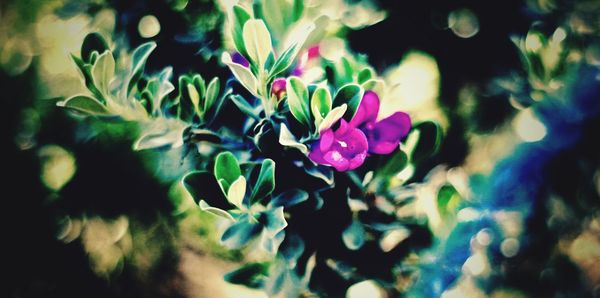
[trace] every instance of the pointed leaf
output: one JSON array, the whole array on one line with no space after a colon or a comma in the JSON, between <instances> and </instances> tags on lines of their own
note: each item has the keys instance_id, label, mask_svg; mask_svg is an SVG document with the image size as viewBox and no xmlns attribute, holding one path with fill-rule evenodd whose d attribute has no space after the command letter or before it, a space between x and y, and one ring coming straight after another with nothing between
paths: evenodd
<instances>
[{"instance_id":1,"label":"pointed leaf","mask_svg":"<svg viewBox=\"0 0 600 298\"><path fill-rule=\"evenodd\" d=\"M79 112L95 116L106 116L111 115L111 112L101 103L97 100L91 97L84 95L77 95L57 103L57 106L67 108Z\"/></svg>"},{"instance_id":2,"label":"pointed leaf","mask_svg":"<svg viewBox=\"0 0 600 298\"><path fill-rule=\"evenodd\" d=\"M226 229L221 237L221 243L228 248L232 249L236 249L240 248L250 241L250 240L262 230L262 226L257 223L252 221L247 213L241 215L238 219L236 223L233 224Z\"/></svg>"},{"instance_id":3,"label":"pointed leaf","mask_svg":"<svg viewBox=\"0 0 600 298\"><path fill-rule=\"evenodd\" d=\"M231 214L225 210L210 206L210 205L203 200L200 200L199 204L200 210L208 212L220 217L233 221L235 221L235 220Z\"/></svg>"},{"instance_id":4,"label":"pointed leaf","mask_svg":"<svg viewBox=\"0 0 600 298\"><path fill-rule=\"evenodd\" d=\"M291 77L287 79L286 87L287 101L291 112L294 117L301 123L307 126L310 126L310 111L309 104L308 91L306 86L300 78L296 77Z\"/></svg>"},{"instance_id":5,"label":"pointed leaf","mask_svg":"<svg viewBox=\"0 0 600 298\"><path fill-rule=\"evenodd\" d=\"M232 38L234 42L235 47L240 54L247 57L246 49L244 44L243 33L243 29L245 24L251 17L249 13L240 5L235 5L231 13L232 25Z\"/></svg>"},{"instance_id":6,"label":"pointed leaf","mask_svg":"<svg viewBox=\"0 0 600 298\"><path fill-rule=\"evenodd\" d=\"M308 200L309 196L307 192L303 190L297 189L292 189L278 195L271 200L269 206L274 207L278 207L282 206L286 208L296 205Z\"/></svg>"},{"instance_id":7,"label":"pointed leaf","mask_svg":"<svg viewBox=\"0 0 600 298\"><path fill-rule=\"evenodd\" d=\"M262 163L259 175L256 183L253 189L250 200L251 205L267 196L272 193L275 187L275 162L270 159L265 159Z\"/></svg>"},{"instance_id":8,"label":"pointed leaf","mask_svg":"<svg viewBox=\"0 0 600 298\"><path fill-rule=\"evenodd\" d=\"M132 68L127 81L127 92L126 94L128 98L132 90L135 86L142 75L144 70L145 64L148 58L151 53L156 47L156 42L149 42L141 45L135 49L132 55Z\"/></svg>"},{"instance_id":9,"label":"pointed leaf","mask_svg":"<svg viewBox=\"0 0 600 298\"><path fill-rule=\"evenodd\" d=\"M258 97L257 88L257 81L256 77L252 73L249 68L247 68L239 64L233 62L229 53L225 52L222 55L222 62L228 66L238 81L253 95Z\"/></svg>"},{"instance_id":10,"label":"pointed leaf","mask_svg":"<svg viewBox=\"0 0 600 298\"><path fill-rule=\"evenodd\" d=\"M332 106L332 98L330 93L328 89L323 87L318 87L314 92L311 101L311 109L314 120L315 127L319 128L319 126L323 120L331 110Z\"/></svg>"},{"instance_id":11,"label":"pointed leaf","mask_svg":"<svg viewBox=\"0 0 600 298\"><path fill-rule=\"evenodd\" d=\"M245 114L257 120L261 119L255 111L255 108L248 103L242 96L235 94L230 96L231 99L238 108Z\"/></svg>"},{"instance_id":12,"label":"pointed leaf","mask_svg":"<svg viewBox=\"0 0 600 298\"><path fill-rule=\"evenodd\" d=\"M363 96L364 92L363 88L356 84L348 84L341 87L337 92L334 98L333 105L335 106L339 106L345 103L349 106L346 112L343 117L346 121L350 121L356 112L359 106Z\"/></svg>"},{"instance_id":13,"label":"pointed leaf","mask_svg":"<svg viewBox=\"0 0 600 298\"><path fill-rule=\"evenodd\" d=\"M107 50L99 56L92 68L92 76L94 83L97 88L101 93L105 100L109 100L110 94L109 89L109 85L114 76L115 68L115 61L111 51Z\"/></svg>"},{"instance_id":14,"label":"pointed leaf","mask_svg":"<svg viewBox=\"0 0 600 298\"><path fill-rule=\"evenodd\" d=\"M209 111L218 97L220 89L220 82L218 77L214 77L210 82L207 88L205 96L204 107L204 111L207 112Z\"/></svg>"},{"instance_id":15,"label":"pointed leaf","mask_svg":"<svg viewBox=\"0 0 600 298\"><path fill-rule=\"evenodd\" d=\"M244 24L243 33L244 45L249 57L259 69L264 69L264 67L269 55L272 51L272 43L270 34L266 26L262 20L255 19L251 19Z\"/></svg>"},{"instance_id":16,"label":"pointed leaf","mask_svg":"<svg viewBox=\"0 0 600 298\"><path fill-rule=\"evenodd\" d=\"M307 38L310 34L315 28L315 25L311 23L298 32L295 36L296 39L293 41L289 47L285 49L277 59L270 72L269 73L269 78L274 78L279 74L287 70L294 62L299 52L302 48Z\"/></svg>"},{"instance_id":17,"label":"pointed leaf","mask_svg":"<svg viewBox=\"0 0 600 298\"><path fill-rule=\"evenodd\" d=\"M294 136L285 124L281 124L280 128L279 143L284 146L296 148L297 149L301 152L305 154L308 154L308 147L304 144L298 142Z\"/></svg>"},{"instance_id":18,"label":"pointed leaf","mask_svg":"<svg viewBox=\"0 0 600 298\"><path fill-rule=\"evenodd\" d=\"M250 263L244 265L236 270L229 272L225 274L224 279L228 282L234 284L243 285L250 288L261 288L268 273L269 267L269 263Z\"/></svg>"}]
</instances>

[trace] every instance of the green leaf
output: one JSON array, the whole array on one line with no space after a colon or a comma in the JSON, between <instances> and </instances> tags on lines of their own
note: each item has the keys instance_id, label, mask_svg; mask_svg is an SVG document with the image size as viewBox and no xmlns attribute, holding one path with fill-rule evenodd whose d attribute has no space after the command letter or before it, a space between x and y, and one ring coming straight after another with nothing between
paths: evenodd
<instances>
[{"instance_id":1,"label":"green leaf","mask_svg":"<svg viewBox=\"0 0 600 298\"><path fill-rule=\"evenodd\" d=\"M437 203L438 211L442 218L447 218L454 215L458 208L461 200L461 196L457 191L452 185L444 185L439 189L437 197Z\"/></svg>"},{"instance_id":2,"label":"green leaf","mask_svg":"<svg viewBox=\"0 0 600 298\"><path fill-rule=\"evenodd\" d=\"M252 238L262 231L263 226L258 224L248 213L243 213L238 219L236 223L233 224L226 229L221 237L221 243L226 247L232 249L236 249L240 248L250 241Z\"/></svg>"},{"instance_id":3,"label":"green leaf","mask_svg":"<svg viewBox=\"0 0 600 298\"><path fill-rule=\"evenodd\" d=\"M295 22L299 20L301 18L304 11L304 0L293 0L293 8L292 21Z\"/></svg>"},{"instance_id":4,"label":"green leaf","mask_svg":"<svg viewBox=\"0 0 600 298\"><path fill-rule=\"evenodd\" d=\"M359 84L362 84L373 78L373 74L371 69L367 68L363 68L359 73L357 77L357 80Z\"/></svg>"},{"instance_id":5,"label":"green leaf","mask_svg":"<svg viewBox=\"0 0 600 298\"><path fill-rule=\"evenodd\" d=\"M332 98L330 93L328 89L323 87L318 87L314 92L311 99L311 109L314 120L315 127L318 128L323 120L331 110L332 106Z\"/></svg>"},{"instance_id":6,"label":"green leaf","mask_svg":"<svg viewBox=\"0 0 600 298\"><path fill-rule=\"evenodd\" d=\"M297 149L301 152L305 154L308 154L308 147L302 143L298 142L294 136L285 124L281 124L280 128L279 143L284 146L291 147Z\"/></svg>"},{"instance_id":7,"label":"green leaf","mask_svg":"<svg viewBox=\"0 0 600 298\"><path fill-rule=\"evenodd\" d=\"M238 81L253 95L257 97L259 96L257 92L257 87L258 83L256 78L249 68L247 68L239 64L233 62L229 53L225 52L222 55L222 62L228 66Z\"/></svg>"},{"instance_id":8,"label":"green leaf","mask_svg":"<svg viewBox=\"0 0 600 298\"><path fill-rule=\"evenodd\" d=\"M287 225L284 214L284 207L278 207L273 209L268 209L260 213L258 220L264 227L269 237L273 237L279 233L279 232L284 230Z\"/></svg>"},{"instance_id":9,"label":"green leaf","mask_svg":"<svg viewBox=\"0 0 600 298\"><path fill-rule=\"evenodd\" d=\"M260 120L260 118L256 112L255 113L255 108L246 101L242 96L235 94L230 96L231 99L238 108L245 114L257 120Z\"/></svg>"},{"instance_id":10,"label":"green leaf","mask_svg":"<svg viewBox=\"0 0 600 298\"><path fill-rule=\"evenodd\" d=\"M287 208L301 203L308 200L309 196L307 192L303 190L297 189L292 189L287 191L280 194L273 198L269 204L269 206L274 207L278 207L283 206L281 207Z\"/></svg>"},{"instance_id":11,"label":"green leaf","mask_svg":"<svg viewBox=\"0 0 600 298\"><path fill-rule=\"evenodd\" d=\"M222 179L229 185L231 185L241 176L241 172L240 167L236 158L232 153L227 151L228 152L223 152L217 155L215 162L214 169L214 173L217 180L218 181ZM229 191L228 187L222 189L224 194L228 195Z\"/></svg>"},{"instance_id":12,"label":"green leaf","mask_svg":"<svg viewBox=\"0 0 600 298\"><path fill-rule=\"evenodd\" d=\"M186 89L189 96L189 98L194 108L194 110L198 115L202 115L202 111L200 108L200 95L197 90L193 83L187 83L186 85Z\"/></svg>"},{"instance_id":13,"label":"green leaf","mask_svg":"<svg viewBox=\"0 0 600 298\"><path fill-rule=\"evenodd\" d=\"M328 129L334 125L337 121L341 119L346 112L347 110L347 104L343 104L340 106L335 108L330 112L327 115L322 121L319 126L317 130L318 134L324 130Z\"/></svg>"},{"instance_id":14,"label":"green leaf","mask_svg":"<svg viewBox=\"0 0 600 298\"><path fill-rule=\"evenodd\" d=\"M76 95L65 100L57 103L57 106L67 108L79 112L95 116L106 116L111 115L111 112L101 103L97 100L91 97L84 95Z\"/></svg>"},{"instance_id":15,"label":"green leaf","mask_svg":"<svg viewBox=\"0 0 600 298\"><path fill-rule=\"evenodd\" d=\"M289 47L287 47L277 59L275 63L271 69L269 73L269 79L276 77L279 74L287 70L294 62L299 52L302 48L306 40L310 34L315 28L315 25L311 23L299 31L295 36L296 37Z\"/></svg>"},{"instance_id":16,"label":"green leaf","mask_svg":"<svg viewBox=\"0 0 600 298\"><path fill-rule=\"evenodd\" d=\"M92 74L93 81L95 85L101 93L107 102L110 98L109 85L114 76L115 70L115 61L111 51L107 50L99 56L91 70Z\"/></svg>"},{"instance_id":17,"label":"green leaf","mask_svg":"<svg viewBox=\"0 0 600 298\"><path fill-rule=\"evenodd\" d=\"M272 193L275 188L275 162L270 159L265 159L262 163L259 175L256 183L253 189L250 199L251 205L267 196Z\"/></svg>"},{"instance_id":18,"label":"green leaf","mask_svg":"<svg viewBox=\"0 0 600 298\"><path fill-rule=\"evenodd\" d=\"M230 203L234 205L240 209L243 209L243 201L245 194L247 185L246 180L244 176L239 176L228 188L227 194L227 198Z\"/></svg>"},{"instance_id":19,"label":"green leaf","mask_svg":"<svg viewBox=\"0 0 600 298\"><path fill-rule=\"evenodd\" d=\"M269 263L249 263L233 271L229 272L225 274L224 279L228 282L234 284L242 285L251 288L259 289L263 286L264 282L267 277L269 268Z\"/></svg>"},{"instance_id":20,"label":"green leaf","mask_svg":"<svg viewBox=\"0 0 600 298\"><path fill-rule=\"evenodd\" d=\"M218 77L214 77L210 82L207 88L204 104L204 111L207 112L209 111L215 102L218 97L220 89L220 82Z\"/></svg>"},{"instance_id":21,"label":"green leaf","mask_svg":"<svg viewBox=\"0 0 600 298\"><path fill-rule=\"evenodd\" d=\"M418 131L419 135L419 139L412 153L412 161L418 162L438 152L442 139L442 132L441 128L437 123L430 121L426 121L418 124L413 127L412 131Z\"/></svg>"},{"instance_id":22,"label":"green leaf","mask_svg":"<svg viewBox=\"0 0 600 298\"><path fill-rule=\"evenodd\" d=\"M245 24L251 17L249 13L240 5L234 5L231 16L232 21L232 38L234 42L235 47L240 54L247 57L246 49L244 43L243 33L243 29Z\"/></svg>"},{"instance_id":23,"label":"green leaf","mask_svg":"<svg viewBox=\"0 0 600 298\"><path fill-rule=\"evenodd\" d=\"M246 22L243 28L243 38L245 47L249 57L255 64L259 70L264 68L266 62L269 56L272 52L272 43L270 34L266 26L262 20L252 19Z\"/></svg>"},{"instance_id":24,"label":"green leaf","mask_svg":"<svg viewBox=\"0 0 600 298\"><path fill-rule=\"evenodd\" d=\"M287 101L291 112L294 117L301 123L305 125L310 127L310 114L308 92L307 88L301 79L297 77L288 77L286 85Z\"/></svg>"},{"instance_id":25,"label":"green leaf","mask_svg":"<svg viewBox=\"0 0 600 298\"><path fill-rule=\"evenodd\" d=\"M192 171L184 176L182 179L182 183L186 190L197 204L201 205L201 201L205 201L209 206L225 210L231 210L234 206L230 205L222 191L214 175L206 171Z\"/></svg>"},{"instance_id":26,"label":"green leaf","mask_svg":"<svg viewBox=\"0 0 600 298\"><path fill-rule=\"evenodd\" d=\"M406 153L399 149L397 149L391 157L387 156L382 160L383 166L377 170L376 174L382 177L390 177L394 176L399 173L407 166L408 162L408 157Z\"/></svg>"},{"instance_id":27,"label":"green leaf","mask_svg":"<svg viewBox=\"0 0 600 298\"><path fill-rule=\"evenodd\" d=\"M341 87L337 92L334 98L333 103L334 106L339 106L343 104L348 104L347 110L343 117L348 122L352 119L358 108L362 99L364 92L363 88L356 84L348 84Z\"/></svg>"},{"instance_id":28,"label":"green leaf","mask_svg":"<svg viewBox=\"0 0 600 298\"><path fill-rule=\"evenodd\" d=\"M364 244L365 238L365 233L364 228L362 224L356 220L353 220L351 224L343 231L342 236L343 241L346 246L351 250L356 250L360 248Z\"/></svg>"},{"instance_id":29,"label":"green leaf","mask_svg":"<svg viewBox=\"0 0 600 298\"><path fill-rule=\"evenodd\" d=\"M131 92L141 77L143 73L145 65L147 59L151 53L156 47L156 42L149 42L141 45L135 49L132 55L132 68L127 81L127 91L126 96L129 97Z\"/></svg>"},{"instance_id":30,"label":"green leaf","mask_svg":"<svg viewBox=\"0 0 600 298\"><path fill-rule=\"evenodd\" d=\"M385 84L383 80L377 79L370 79L365 82L361 84L361 85L365 91L373 91L377 93L378 94L383 94L384 88L385 88Z\"/></svg>"},{"instance_id":31,"label":"green leaf","mask_svg":"<svg viewBox=\"0 0 600 298\"><path fill-rule=\"evenodd\" d=\"M145 131L142 134L134 144L133 149L137 151L165 147L176 148L180 147L184 144L183 137L183 132L187 127L179 122L173 122L162 125L156 125Z\"/></svg>"},{"instance_id":32,"label":"green leaf","mask_svg":"<svg viewBox=\"0 0 600 298\"><path fill-rule=\"evenodd\" d=\"M174 85L170 81L172 74L172 67L167 67L156 77L151 79L148 83L146 90L151 94L152 104L152 109L151 113L156 114L160 111L162 104L163 100L175 89Z\"/></svg>"},{"instance_id":33,"label":"green leaf","mask_svg":"<svg viewBox=\"0 0 600 298\"><path fill-rule=\"evenodd\" d=\"M203 200L199 200L199 206L202 211L205 211L213 214L220 217L228 219L232 221L236 221L235 220L231 214L225 210L210 206L210 205Z\"/></svg>"},{"instance_id":34,"label":"green leaf","mask_svg":"<svg viewBox=\"0 0 600 298\"><path fill-rule=\"evenodd\" d=\"M93 32L86 35L82 44L81 51L81 57L86 63L90 63L92 59L92 52L102 53L109 49L108 44L104 38L99 32Z\"/></svg>"}]
</instances>

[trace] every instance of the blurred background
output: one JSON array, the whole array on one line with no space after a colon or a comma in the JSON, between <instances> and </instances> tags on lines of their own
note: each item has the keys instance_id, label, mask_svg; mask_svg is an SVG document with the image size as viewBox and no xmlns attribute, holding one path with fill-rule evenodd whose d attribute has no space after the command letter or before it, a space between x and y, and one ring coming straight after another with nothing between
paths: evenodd
<instances>
[{"instance_id":1,"label":"blurred background","mask_svg":"<svg viewBox=\"0 0 600 298\"><path fill-rule=\"evenodd\" d=\"M427 180L421 192L423 203L429 190L436 193L448 184L473 206L455 211L451 219L420 206L437 240L425 254L455 254L453 243L467 244L468 260L457 267L456 279L443 290L443 297L600 297L600 144L597 140L600 129L600 1L517 0L326 1L312 0L305 5L324 11L340 27L320 45L325 49L340 45L365 56L390 86L402 86L389 89L382 109L402 108L416 119L435 119L443 127L444 137L439 153L410 173L415 181ZM222 41L223 11L232 1L184 0L121 1L115 0L7 0L0 2L0 78L4 145L3 206L4 297L265 297L264 293L225 283L222 275L244 262L247 252L226 250L218 244L218 230L211 216L199 211L177 181L184 172L179 160L163 152L130 150L138 128L127 122L103 122L73 117L54 105L65 96L85 91L71 53L78 55L85 34L94 31L112 39L111 48L132 48L151 39L159 44L147 63L148 73L172 66L176 75L195 71L225 78L230 72L219 63L220 50L228 46ZM488 225L466 233L448 228L447 222L461 221L461 216L490 218L505 238L491 239ZM350 287L346 297L390 297L372 281ZM398 278L397 288L407 290L411 297L430 297L423 285ZM445 279L443 270L424 267L422 275ZM483 249L498 241L498 251Z\"/></svg>"}]
</instances>

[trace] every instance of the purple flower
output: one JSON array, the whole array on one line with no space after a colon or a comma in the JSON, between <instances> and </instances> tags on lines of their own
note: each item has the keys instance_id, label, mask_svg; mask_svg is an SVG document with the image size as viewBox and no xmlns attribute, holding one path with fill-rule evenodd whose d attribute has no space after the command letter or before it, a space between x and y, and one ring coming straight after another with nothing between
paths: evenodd
<instances>
[{"instance_id":1,"label":"purple flower","mask_svg":"<svg viewBox=\"0 0 600 298\"><path fill-rule=\"evenodd\" d=\"M368 152L378 154L388 154L394 151L398 146L401 139L407 135L411 127L411 120L408 114L401 112L397 112L384 119L377 121L377 116L379 112L380 102L378 95L374 92L368 90L364 95L359 107L356 113L348 125L355 127L361 130L365 134L368 141Z\"/></svg>"},{"instance_id":2,"label":"purple flower","mask_svg":"<svg viewBox=\"0 0 600 298\"><path fill-rule=\"evenodd\" d=\"M351 126L342 118L338 129L334 132L332 129L322 130L320 139L311 146L311 152L308 154L310 159L317 163L334 167L338 171L345 171L352 170L362 165L367 155L368 145L367 139L365 135L361 130Z\"/></svg>"},{"instance_id":3,"label":"purple flower","mask_svg":"<svg viewBox=\"0 0 600 298\"><path fill-rule=\"evenodd\" d=\"M238 52L234 52L232 56L232 62L239 64L245 67L249 67L250 64L248 60L242 55Z\"/></svg>"},{"instance_id":4,"label":"purple flower","mask_svg":"<svg viewBox=\"0 0 600 298\"><path fill-rule=\"evenodd\" d=\"M271 86L271 94L275 95L277 99L277 100L281 100L285 95L286 91L286 87L287 83L285 78L278 78L273 81L273 82Z\"/></svg>"}]
</instances>

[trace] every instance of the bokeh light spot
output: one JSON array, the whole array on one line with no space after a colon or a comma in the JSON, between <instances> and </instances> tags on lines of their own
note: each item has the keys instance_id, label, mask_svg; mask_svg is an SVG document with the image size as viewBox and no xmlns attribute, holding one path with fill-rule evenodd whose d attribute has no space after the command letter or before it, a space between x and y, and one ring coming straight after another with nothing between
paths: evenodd
<instances>
[{"instance_id":1,"label":"bokeh light spot","mask_svg":"<svg viewBox=\"0 0 600 298\"><path fill-rule=\"evenodd\" d=\"M155 36L160 32L161 28L160 22L158 20L154 15L147 15L143 17L139 20L138 26L138 30L141 37L146 38L151 38Z\"/></svg>"},{"instance_id":2,"label":"bokeh light spot","mask_svg":"<svg viewBox=\"0 0 600 298\"><path fill-rule=\"evenodd\" d=\"M448 19L448 25L455 35L462 38L469 38L475 36L479 31L479 22L477 16L470 10L465 8L453 11L449 14Z\"/></svg>"}]
</instances>

